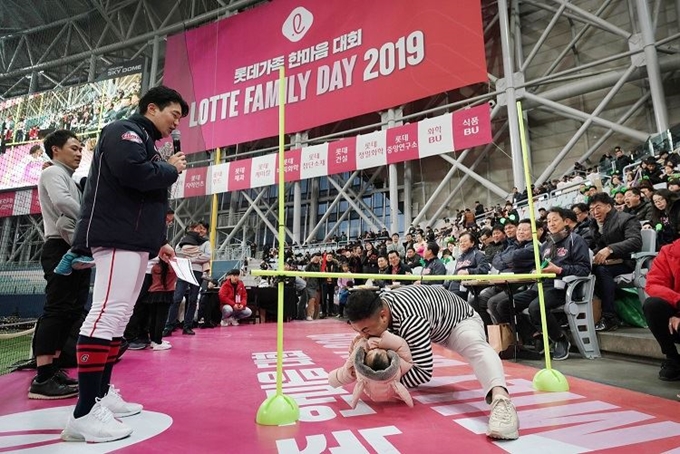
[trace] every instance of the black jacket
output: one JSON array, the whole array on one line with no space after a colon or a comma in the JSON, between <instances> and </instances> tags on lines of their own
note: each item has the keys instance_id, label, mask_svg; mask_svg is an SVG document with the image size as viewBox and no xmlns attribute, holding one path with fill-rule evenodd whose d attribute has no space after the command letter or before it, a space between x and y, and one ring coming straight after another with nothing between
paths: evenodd
<instances>
[{"instance_id":1,"label":"black jacket","mask_svg":"<svg viewBox=\"0 0 680 454\"><path fill-rule=\"evenodd\" d=\"M454 274L458 275L460 270L467 270L469 274L488 274L491 267L484 253L478 249L473 247L459 256L456 262ZM460 281L450 281L448 288L452 291L460 291Z\"/></svg>"},{"instance_id":2,"label":"black jacket","mask_svg":"<svg viewBox=\"0 0 680 454\"><path fill-rule=\"evenodd\" d=\"M593 250L596 255L604 247L609 247L613 252L608 259L623 259L629 266L633 265L629 254L641 251L642 246L641 227L640 223L635 216L627 213L616 211L613 207L606 217L601 232L596 222L592 228L593 234Z\"/></svg>"},{"instance_id":3,"label":"black jacket","mask_svg":"<svg viewBox=\"0 0 680 454\"><path fill-rule=\"evenodd\" d=\"M168 189L178 178L177 169L165 161L155 148L155 142L161 138L161 134L149 119L139 114L126 119L111 123L103 129L94 154L84 193L80 216L74 235L74 247L83 248L103 247L148 252L154 257L164 242L166 233L165 218L168 207Z\"/></svg>"},{"instance_id":4,"label":"black jacket","mask_svg":"<svg viewBox=\"0 0 680 454\"><path fill-rule=\"evenodd\" d=\"M562 272L558 276L559 279L569 276L587 276L591 270L590 252L585 240L578 235L572 232L557 242L553 241L552 236L548 236L548 240L541 246L541 255L543 260L550 260L550 262L562 268Z\"/></svg>"},{"instance_id":5,"label":"black jacket","mask_svg":"<svg viewBox=\"0 0 680 454\"><path fill-rule=\"evenodd\" d=\"M640 221L651 221L652 217L652 207L651 203L644 199L641 199L640 203L638 206L630 208L626 207L623 212L629 213L633 215Z\"/></svg>"}]
</instances>

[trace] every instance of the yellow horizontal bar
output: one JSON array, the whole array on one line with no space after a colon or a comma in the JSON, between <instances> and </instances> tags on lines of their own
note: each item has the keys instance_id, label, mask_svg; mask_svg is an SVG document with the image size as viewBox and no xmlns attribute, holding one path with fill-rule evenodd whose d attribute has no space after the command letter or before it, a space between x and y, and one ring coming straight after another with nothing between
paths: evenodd
<instances>
[{"instance_id":1,"label":"yellow horizontal bar","mask_svg":"<svg viewBox=\"0 0 680 454\"><path fill-rule=\"evenodd\" d=\"M511 274L507 273L483 275L400 275L384 274L362 273L341 273L337 272L333 273L297 271L257 270L252 270L251 274L255 276L282 277L338 278L352 278L382 280L410 280L414 281L423 280L427 281L446 280L455 280L462 281L475 280L498 281L527 279L551 279L556 277L556 274L552 273L533 274L529 273L521 274Z\"/></svg>"}]
</instances>

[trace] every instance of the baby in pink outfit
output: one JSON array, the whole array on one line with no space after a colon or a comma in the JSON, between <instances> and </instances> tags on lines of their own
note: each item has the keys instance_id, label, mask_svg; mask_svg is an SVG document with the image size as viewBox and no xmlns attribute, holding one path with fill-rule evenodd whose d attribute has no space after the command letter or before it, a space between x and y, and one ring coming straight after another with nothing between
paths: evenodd
<instances>
[{"instance_id":1,"label":"baby in pink outfit","mask_svg":"<svg viewBox=\"0 0 680 454\"><path fill-rule=\"evenodd\" d=\"M343 367L331 371L328 376L329 384L334 387L339 387L356 381L351 404L354 409L363 391L375 402L388 401L398 399L404 401L409 407L413 407L413 401L408 390L400 381L401 376L412 367L412 357L407 343L401 337L386 331L379 337L373 337L366 339L360 335L354 340L350 349L350 355Z\"/></svg>"}]
</instances>

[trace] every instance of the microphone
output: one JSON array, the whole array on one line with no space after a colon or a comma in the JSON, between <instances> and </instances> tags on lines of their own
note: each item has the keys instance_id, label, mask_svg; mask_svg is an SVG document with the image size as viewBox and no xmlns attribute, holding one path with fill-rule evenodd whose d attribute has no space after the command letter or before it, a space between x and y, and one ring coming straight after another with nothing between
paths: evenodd
<instances>
[{"instance_id":1,"label":"microphone","mask_svg":"<svg viewBox=\"0 0 680 454\"><path fill-rule=\"evenodd\" d=\"M171 134L173 145L173 149L174 153L177 153L181 151L181 146L180 142L181 136L181 132L177 129L176 129L171 132Z\"/></svg>"}]
</instances>

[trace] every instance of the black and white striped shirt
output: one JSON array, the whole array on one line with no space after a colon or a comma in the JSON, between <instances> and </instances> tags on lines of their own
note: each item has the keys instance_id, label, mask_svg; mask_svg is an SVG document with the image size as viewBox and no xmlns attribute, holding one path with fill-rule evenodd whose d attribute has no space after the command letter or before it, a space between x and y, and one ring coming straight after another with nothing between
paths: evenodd
<instances>
[{"instance_id":1,"label":"black and white striped shirt","mask_svg":"<svg viewBox=\"0 0 680 454\"><path fill-rule=\"evenodd\" d=\"M413 366L407 373L402 376L401 381L406 387L414 387L431 380L433 369L433 355L431 342L440 343L446 341L454 327L463 320L470 318L474 315L474 310L467 302L441 286L424 286L412 285L381 294L381 299L389 306L392 320L389 330L404 339L410 347L413 360Z\"/></svg>"}]
</instances>

